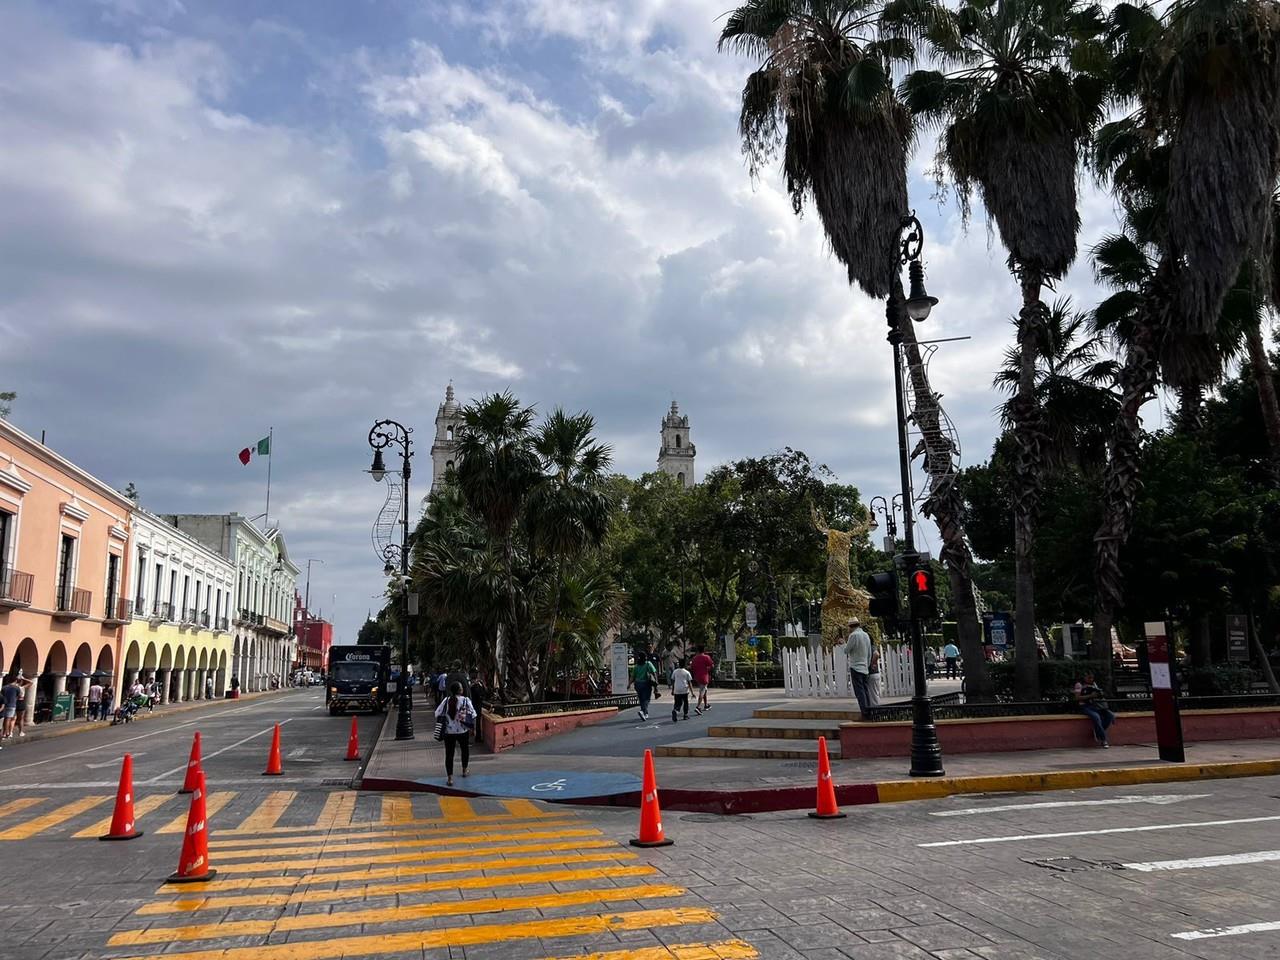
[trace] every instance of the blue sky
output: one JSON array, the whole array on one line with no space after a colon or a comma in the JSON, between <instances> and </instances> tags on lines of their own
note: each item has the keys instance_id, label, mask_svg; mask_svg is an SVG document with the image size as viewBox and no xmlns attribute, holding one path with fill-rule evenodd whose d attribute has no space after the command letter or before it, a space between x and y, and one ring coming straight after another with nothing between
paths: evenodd
<instances>
[{"instance_id":1,"label":"blue sky","mask_svg":"<svg viewBox=\"0 0 1280 960\"><path fill-rule=\"evenodd\" d=\"M432 419L451 378L462 400L507 387L532 404L591 410L625 473L653 468L660 419L674 396L691 418L700 474L720 462L791 446L804 450L869 495L893 491L895 447L882 307L848 288L812 214L798 220L774 175L751 184L737 147L736 106L748 65L714 49L725 0L294 0L269 4L244 0L9 0L0 10L0 242L0 388L20 392L12 420L117 487L134 482L154 512L262 511L261 465L241 467L234 454L275 427L273 506L295 556L326 559L313 573L312 597L338 596L338 635L349 637L381 589L381 568L368 543L380 491L366 478L368 425L391 416L417 428L419 491L426 491ZM965 234L953 209L934 200L927 138L913 159L912 198L928 230L929 287L942 301L922 336L973 338L945 346L933 363L934 382L960 431L966 464L984 459L996 430L991 376L1008 341L1019 294L980 215ZM1108 201L1083 184L1081 250L1114 226ZM1097 298L1080 264L1062 288L1088 307Z\"/></svg>"}]
</instances>

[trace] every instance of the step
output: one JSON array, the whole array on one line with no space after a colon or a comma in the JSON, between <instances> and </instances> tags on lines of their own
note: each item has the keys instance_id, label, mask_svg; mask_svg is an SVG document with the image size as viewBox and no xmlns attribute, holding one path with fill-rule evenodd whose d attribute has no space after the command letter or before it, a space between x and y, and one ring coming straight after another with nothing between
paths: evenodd
<instances>
[{"instance_id":1,"label":"step","mask_svg":"<svg viewBox=\"0 0 1280 960\"><path fill-rule=\"evenodd\" d=\"M724 738L749 738L804 739L815 740L825 735L829 742L839 739L839 722L822 719L763 718L741 721L721 726L711 726L707 732L711 737Z\"/></svg>"},{"instance_id":2,"label":"step","mask_svg":"<svg viewBox=\"0 0 1280 960\"><path fill-rule=\"evenodd\" d=\"M655 755L669 757L708 757L731 758L787 759L803 759L816 760L818 745L817 740L787 739L704 737L657 746L654 750ZM832 759L840 758L839 741L828 743L828 756Z\"/></svg>"},{"instance_id":3,"label":"step","mask_svg":"<svg viewBox=\"0 0 1280 960\"><path fill-rule=\"evenodd\" d=\"M853 701L834 699L829 704L810 701L794 704L786 704L756 709L752 715L758 719L816 720L822 720L837 725L842 722L856 720L860 715L857 705Z\"/></svg>"}]
</instances>

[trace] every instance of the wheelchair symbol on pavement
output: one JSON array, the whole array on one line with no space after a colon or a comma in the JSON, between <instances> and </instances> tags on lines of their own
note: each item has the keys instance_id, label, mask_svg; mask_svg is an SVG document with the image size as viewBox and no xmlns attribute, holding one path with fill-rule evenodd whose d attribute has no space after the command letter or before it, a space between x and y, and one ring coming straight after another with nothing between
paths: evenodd
<instances>
[{"instance_id":1,"label":"wheelchair symbol on pavement","mask_svg":"<svg viewBox=\"0 0 1280 960\"><path fill-rule=\"evenodd\" d=\"M566 780L562 778L558 780L550 782L539 783L532 785L531 789L536 792L544 792L563 791L566 786Z\"/></svg>"}]
</instances>

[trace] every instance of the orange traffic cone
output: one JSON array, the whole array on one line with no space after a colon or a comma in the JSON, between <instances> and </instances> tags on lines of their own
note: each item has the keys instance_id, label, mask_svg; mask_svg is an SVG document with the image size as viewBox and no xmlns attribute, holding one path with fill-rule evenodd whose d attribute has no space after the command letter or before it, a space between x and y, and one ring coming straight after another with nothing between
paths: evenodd
<instances>
[{"instance_id":1,"label":"orange traffic cone","mask_svg":"<svg viewBox=\"0 0 1280 960\"><path fill-rule=\"evenodd\" d=\"M198 882L212 879L217 872L209 866L208 835L206 819L206 790L205 775L201 772L192 795L177 871L167 878L168 883Z\"/></svg>"},{"instance_id":2,"label":"orange traffic cone","mask_svg":"<svg viewBox=\"0 0 1280 960\"><path fill-rule=\"evenodd\" d=\"M836 800L827 750L825 737L820 737L818 741L818 774L816 810L807 815L811 818L818 819L835 819L847 817L839 810Z\"/></svg>"},{"instance_id":3,"label":"orange traffic cone","mask_svg":"<svg viewBox=\"0 0 1280 960\"><path fill-rule=\"evenodd\" d=\"M268 759L267 767L263 775L282 775L281 749L280 744L280 725L276 724L274 728L271 746Z\"/></svg>"},{"instance_id":4,"label":"orange traffic cone","mask_svg":"<svg viewBox=\"0 0 1280 960\"><path fill-rule=\"evenodd\" d=\"M657 847L671 845L673 841L664 837L656 780L651 750L646 749L644 757L642 792L642 800L639 837L630 841L631 845L639 847Z\"/></svg>"},{"instance_id":5,"label":"orange traffic cone","mask_svg":"<svg viewBox=\"0 0 1280 960\"><path fill-rule=\"evenodd\" d=\"M357 719L354 715L352 718L346 757L345 761L355 761L359 760L359 749L358 726Z\"/></svg>"},{"instance_id":6,"label":"orange traffic cone","mask_svg":"<svg viewBox=\"0 0 1280 960\"><path fill-rule=\"evenodd\" d=\"M191 794L196 788L198 777L202 772L201 743L201 734L196 730L194 737L183 786L178 794Z\"/></svg>"},{"instance_id":7,"label":"orange traffic cone","mask_svg":"<svg viewBox=\"0 0 1280 960\"><path fill-rule=\"evenodd\" d=\"M132 758L130 754L125 754L123 760L115 805L109 831L99 840L127 840L142 836L142 831L135 829L134 799L132 779Z\"/></svg>"}]
</instances>

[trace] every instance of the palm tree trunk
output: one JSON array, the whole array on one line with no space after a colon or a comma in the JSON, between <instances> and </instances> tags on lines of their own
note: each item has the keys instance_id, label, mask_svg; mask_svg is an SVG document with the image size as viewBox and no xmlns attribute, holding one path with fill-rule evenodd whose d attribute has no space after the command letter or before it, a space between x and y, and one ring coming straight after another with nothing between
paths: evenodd
<instances>
[{"instance_id":1,"label":"palm tree trunk","mask_svg":"<svg viewBox=\"0 0 1280 960\"><path fill-rule=\"evenodd\" d=\"M1198 433L1203 423L1204 387L1202 382L1189 380L1178 388L1179 405L1174 426L1179 433L1190 435Z\"/></svg>"},{"instance_id":2,"label":"palm tree trunk","mask_svg":"<svg viewBox=\"0 0 1280 960\"><path fill-rule=\"evenodd\" d=\"M511 533L503 537L503 563L507 582L509 631L505 646L507 685L509 695L518 702L527 702L530 691L527 651L519 636L517 606L517 592L514 578L512 554L513 550Z\"/></svg>"},{"instance_id":3,"label":"palm tree trunk","mask_svg":"<svg viewBox=\"0 0 1280 960\"><path fill-rule=\"evenodd\" d=\"M546 692L548 685L547 677L552 649L555 642L555 634L559 611L563 576L564 559L563 555L558 555L556 573L553 588L552 609L545 648L539 654L539 696L546 700Z\"/></svg>"},{"instance_id":4,"label":"palm tree trunk","mask_svg":"<svg viewBox=\"0 0 1280 960\"><path fill-rule=\"evenodd\" d=\"M1272 668L1266 651L1262 643L1261 634L1256 619L1251 612L1249 618L1249 627L1255 653L1258 658L1263 675L1272 693L1280 694L1280 684Z\"/></svg>"},{"instance_id":5,"label":"palm tree trunk","mask_svg":"<svg viewBox=\"0 0 1280 960\"><path fill-rule=\"evenodd\" d=\"M915 402L912 415L923 436L926 450L925 468L931 477L930 492L921 509L922 514L934 520L943 542L940 558L947 566L964 673L966 698L971 701L993 700L993 690L985 661L972 572L973 557L966 538L962 520L962 501L952 455L955 446L942 429L942 418L936 396L931 388L911 321L903 310L897 310L897 319ZM904 298L900 278L895 278L891 302L902 303Z\"/></svg>"},{"instance_id":6,"label":"palm tree trunk","mask_svg":"<svg viewBox=\"0 0 1280 960\"><path fill-rule=\"evenodd\" d=\"M1038 700L1040 696L1034 584L1034 557L1035 527L1043 475L1046 468L1043 415L1036 393L1035 375L1039 335L1047 310L1040 298L1042 279L1038 272L1028 269L1020 275L1023 301L1018 327L1019 375L1014 403L1012 436L1016 453L1013 466L1013 497L1015 557L1015 698L1022 701Z\"/></svg>"},{"instance_id":7,"label":"palm tree trunk","mask_svg":"<svg viewBox=\"0 0 1280 960\"><path fill-rule=\"evenodd\" d=\"M1265 348L1260 324L1245 331L1250 364L1257 387L1262 415L1271 452L1272 468L1276 479L1280 482L1280 403L1278 403L1273 370Z\"/></svg>"}]
</instances>

